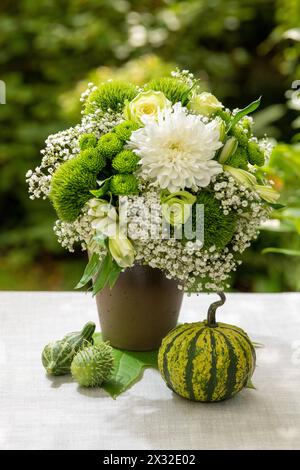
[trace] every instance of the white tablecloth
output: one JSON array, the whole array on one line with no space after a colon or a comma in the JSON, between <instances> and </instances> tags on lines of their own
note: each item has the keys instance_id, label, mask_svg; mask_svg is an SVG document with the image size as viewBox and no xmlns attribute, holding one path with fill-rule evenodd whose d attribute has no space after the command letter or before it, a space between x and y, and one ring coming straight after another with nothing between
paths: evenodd
<instances>
[{"instance_id":1,"label":"white tablecloth","mask_svg":"<svg viewBox=\"0 0 300 470\"><path fill-rule=\"evenodd\" d=\"M258 365L253 378L257 390L245 389L231 400L213 404L203 404L190 402L175 395L167 388L156 370L147 369L143 379L116 400L111 399L100 389L79 389L69 376L50 380L45 374L40 359L41 350L49 340L61 338L66 332L79 330L86 321L92 320L98 323L95 302L90 295L82 293L33 293L1 292L0 297L0 449L7 449L193 449L300 449L300 294L228 294L227 304L218 311L219 320L238 325L245 329L253 340L265 344L264 348L257 351ZM204 318L207 307L216 296L201 295L185 299L180 321L196 321Z\"/></svg>"}]
</instances>

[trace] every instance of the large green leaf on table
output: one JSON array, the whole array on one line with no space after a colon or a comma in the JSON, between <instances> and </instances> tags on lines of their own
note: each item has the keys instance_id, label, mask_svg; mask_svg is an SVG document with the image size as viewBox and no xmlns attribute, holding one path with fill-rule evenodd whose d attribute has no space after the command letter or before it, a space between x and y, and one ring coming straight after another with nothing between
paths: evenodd
<instances>
[{"instance_id":1,"label":"large green leaf on table","mask_svg":"<svg viewBox=\"0 0 300 470\"><path fill-rule=\"evenodd\" d=\"M147 367L157 368L157 358L158 350L143 352L127 351L113 348L114 362L114 369L113 374L110 380L102 385L102 388L114 399L129 388L140 379L142 378L143 370ZM101 333L94 333L94 344L96 345L102 342L102 337Z\"/></svg>"}]
</instances>

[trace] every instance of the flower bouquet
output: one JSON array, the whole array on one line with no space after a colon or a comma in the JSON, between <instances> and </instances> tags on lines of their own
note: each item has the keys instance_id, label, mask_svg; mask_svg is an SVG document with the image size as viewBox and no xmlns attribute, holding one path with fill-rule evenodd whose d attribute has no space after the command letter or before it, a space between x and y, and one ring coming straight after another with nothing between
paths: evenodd
<instances>
[{"instance_id":1,"label":"flower bouquet","mask_svg":"<svg viewBox=\"0 0 300 470\"><path fill-rule=\"evenodd\" d=\"M177 70L169 77L155 79L140 88L130 83L118 81L108 81L97 87L90 83L81 98L83 108L81 122L76 126L48 137L40 166L26 174L31 198L49 198L58 215L54 230L61 245L72 252L77 242L89 255L89 261L77 287L82 287L93 279L93 293L100 295L99 307L110 299L109 290L115 291L128 272L136 275L127 279L127 284L135 282L135 292L140 289L139 281L146 271L155 285L151 272L159 273L163 288L171 288L169 297L196 292L221 292L228 286L229 275L240 262L239 256L257 235L259 226L269 215L279 196L264 175L263 166L270 153L270 145L267 139L258 140L252 133L253 119L248 115L260 105L260 98L243 109L228 110L213 94L199 91L199 85L191 73ZM159 341L178 319L174 314L171 324L165 325ZM151 290L148 300L163 293ZM180 298L170 310L180 310ZM172 289L175 282L177 294Z\"/></svg>"}]
</instances>

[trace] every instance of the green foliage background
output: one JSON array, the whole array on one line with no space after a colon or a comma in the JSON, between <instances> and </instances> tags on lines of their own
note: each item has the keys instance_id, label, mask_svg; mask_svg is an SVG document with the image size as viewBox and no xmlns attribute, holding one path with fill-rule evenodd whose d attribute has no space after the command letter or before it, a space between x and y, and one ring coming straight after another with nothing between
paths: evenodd
<instances>
[{"instance_id":1,"label":"green foliage background","mask_svg":"<svg viewBox=\"0 0 300 470\"><path fill-rule=\"evenodd\" d=\"M161 0L30 0L2 0L0 4L0 79L6 83L6 105L0 105L0 202L1 220L0 247L0 289L72 289L79 277L85 260L80 252L75 256L63 251L58 245L52 231L55 214L47 201L29 201L24 176L27 170L37 165L40 158L39 152L47 135L72 125L80 118L79 97L88 80L96 82L110 77L121 76L140 83L160 74L167 73L177 65L189 69L202 79L203 89L210 89L229 107L243 106L263 94L262 108L256 115L258 136L267 132L280 142L272 158L269 172L278 175L277 184L283 190L283 201L289 204L289 209L277 214L281 227L263 233L244 257L245 262L233 279L233 288L237 290L260 291L300 290L300 266L299 259L270 254L261 256L261 249L267 246L285 247L299 249L300 215L299 179L300 175L300 151L297 142L297 111L286 95L294 80L300 77L300 4L298 0L189 0L183 1Z\"/></svg>"}]
</instances>

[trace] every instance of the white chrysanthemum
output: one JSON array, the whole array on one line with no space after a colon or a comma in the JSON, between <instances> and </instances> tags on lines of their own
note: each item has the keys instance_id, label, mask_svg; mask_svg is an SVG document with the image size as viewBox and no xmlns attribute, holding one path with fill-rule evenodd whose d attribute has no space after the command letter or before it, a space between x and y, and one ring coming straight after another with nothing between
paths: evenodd
<instances>
[{"instance_id":1,"label":"white chrysanthemum","mask_svg":"<svg viewBox=\"0 0 300 470\"><path fill-rule=\"evenodd\" d=\"M222 145L219 139L219 123L214 120L208 123L204 123L199 116L188 114L186 109L182 107L180 103L176 103L173 108L161 110L156 118L142 117L144 127L132 133L128 144L140 158L141 169L140 173L142 177L163 189L167 189L172 192L186 188L196 188L208 186L212 177L222 171L222 165L213 159L216 152Z\"/></svg>"}]
</instances>

